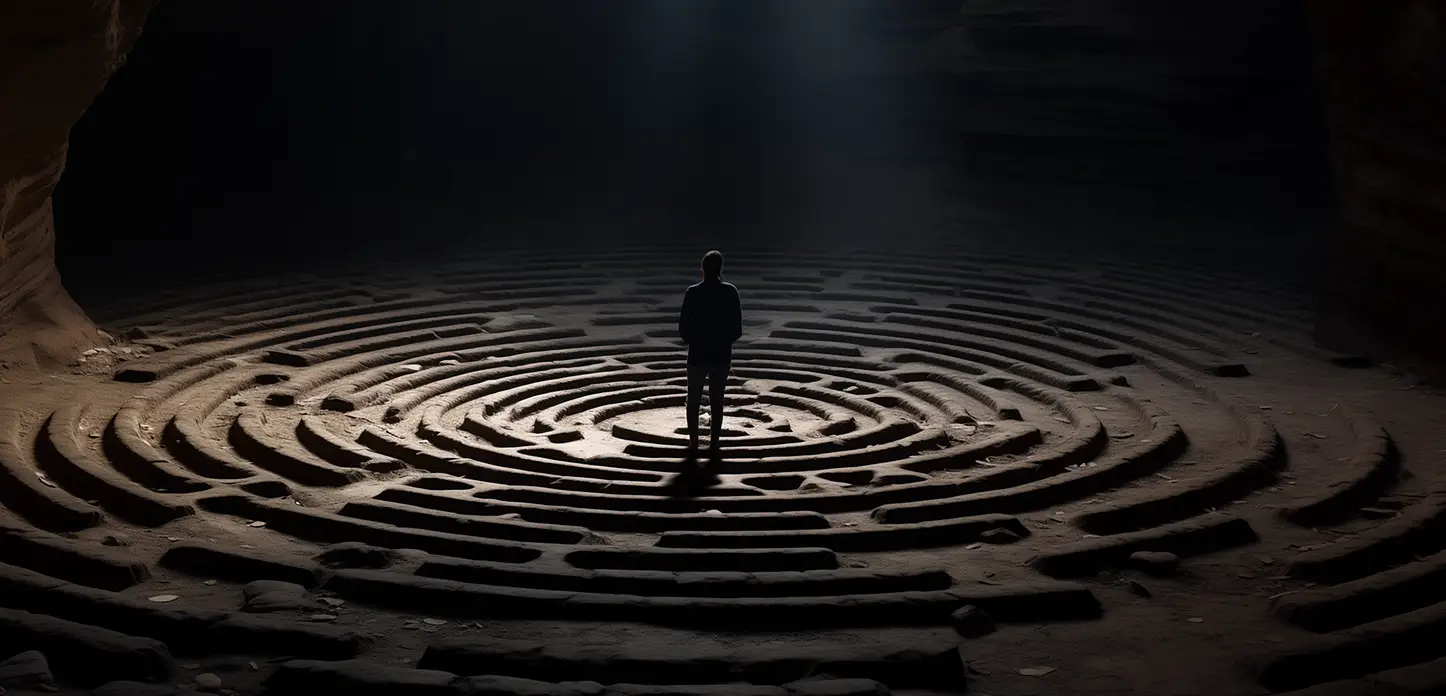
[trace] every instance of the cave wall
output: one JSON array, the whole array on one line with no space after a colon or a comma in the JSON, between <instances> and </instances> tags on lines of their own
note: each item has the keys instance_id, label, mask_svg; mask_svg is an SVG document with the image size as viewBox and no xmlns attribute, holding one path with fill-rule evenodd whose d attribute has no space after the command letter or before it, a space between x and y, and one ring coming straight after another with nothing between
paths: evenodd
<instances>
[{"instance_id":1,"label":"cave wall","mask_svg":"<svg viewBox=\"0 0 1446 696\"><path fill-rule=\"evenodd\" d=\"M1438 370L1446 353L1446 163L1446 3L1439 0L1308 0L1319 47L1319 73L1329 116L1341 215L1327 250L1316 330L1318 341L1327 346L1403 362L1431 364Z\"/></svg>"},{"instance_id":2,"label":"cave wall","mask_svg":"<svg viewBox=\"0 0 1446 696\"><path fill-rule=\"evenodd\" d=\"M76 353L97 342L96 329L62 287L54 262L55 227L51 194L64 169L70 130L122 61L156 0L7 0L0 4L0 366L19 363L51 366L71 361Z\"/></svg>"},{"instance_id":3,"label":"cave wall","mask_svg":"<svg viewBox=\"0 0 1446 696\"><path fill-rule=\"evenodd\" d=\"M1004 180L1011 170L1031 169L1031 157L1044 152L1029 178L1044 170L1060 173L1059 190L1082 189L1081 182L1112 180L1121 191L1151 185L1159 196L1223 180L1244 151L1262 181L1288 181L1296 170L1278 163L1302 156L1301 117L1300 82L1268 66L1290 66L1276 54L1296 50L1287 37L1302 0L1105 0L1083 4L1066 0L966 0L956 22L961 30L938 41L956 68L957 94L974 95L943 116L987 180ZM1446 5L1439 0L1303 0L1319 57L1317 76L1326 107L1341 215L1328 249L1317 334L1320 342L1336 348L1390 356L1446 356L1446 282L1439 270L1446 261L1446 38ZM5 0L0 12L0 363L64 363L97 339L94 327L63 289L53 260L55 232L51 193L65 166L69 131L124 58L156 0ZM919 28L900 27L901 36L939 36L940 1L920 2ZM1271 201L1300 193L1287 186L1261 189ZM1058 167L1060 156L1076 158L1078 166ZM1173 137L1188 130L1195 139Z\"/></svg>"},{"instance_id":4,"label":"cave wall","mask_svg":"<svg viewBox=\"0 0 1446 696\"><path fill-rule=\"evenodd\" d=\"M964 0L957 16L964 47L953 61L955 105L947 115L958 138L955 158L970 195L990 194L1026 214L1040 199L1072 229L1082 220L1109 220L1124 236L1132 229L1165 243L1170 235L1188 236L1198 246L1204 233L1288 238L1301 229L1319 230L1329 221L1331 188L1324 121L1313 75L1309 29L1301 0ZM1083 235L1103 244L1104 230L1090 230Z\"/></svg>"}]
</instances>

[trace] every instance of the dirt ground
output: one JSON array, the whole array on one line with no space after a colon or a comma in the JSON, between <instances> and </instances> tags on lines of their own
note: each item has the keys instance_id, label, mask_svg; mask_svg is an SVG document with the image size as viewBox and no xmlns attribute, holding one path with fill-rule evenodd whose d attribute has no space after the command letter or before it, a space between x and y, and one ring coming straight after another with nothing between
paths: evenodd
<instances>
[{"instance_id":1,"label":"dirt ground","mask_svg":"<svg viewBox=\"0 0 1446 696\"><path fill-rule=\"evenodd\" d=\"M1090 300L1138 308L1139 335L1154 327L1189 335L1169 318L1231 335L1233 356L1249 366L1248 378L1192 373L1182 381L1170 377L1186 369L1166 359L1154 365L1137 362L1104 370L1127 383L1070 394L1102 421L1113 449L1135 447L1149 435L1138 401L1172 417L1188 435L1189 448L1157 471L1065 502L1016 513L1031 535L1007 546L968 544L851 552L845 558L877 572L942 567L962 586L1010 586L1043 580L1030 561L1063 545L1099 538L1072 523L1078 516L1203 484L1239 462L1243 413L1272 425L1284 443L1285 464L1274 481L1251 489L1217 507L1249 522L1260 541L1182 559L1180 574L1165 578L1113 567L1081 579L1104 608L1098 620L1002 622L997 633L961 641L972 693L1012 696L1055 694L1225 695L1266 693L1256 677L1269 657L1315 641L1317 636L1271 615L1273 601L1316 586L1287 572L1292 559L1384 523L1368 514L1313 528L1282 520L1280 511L1329 495L1344 465L1360 448L1353 419L1367 413L1382 425L1399 452L1401 475L1379 494L1404 507L1441 488L1439 462L1446 451L1446 394L1389 365L1344 368L1310 345L1305 298L1236 269L1202 269L1199 278L1232 284L1230 296L1190 306L1188 286L1161 288L1162 272L1142 276L1131 262L1092 264L1054 259L1034 269L1001 268L996 274L1031 278L1025 297L1106 311ZM229 326L276 319L277 330L295 331L306 323L288 324L284 303L226 310L234 286L192 287L173 297L119 299L99 314L98 346L64 369L0 365L0 406L20 412L20 431L33 439L51 413L81 402L86 407L80 424L97 452L107 418L147 385L113 380L117 371L213 345L209 340L156 352L201 334L224 344ZM760 635L695 631L636 623L470 620L370 606L322 591L318 596L332 599L328 621L369 635L368 658L392 664L415 665L427 643L441 637L480 634L627 646L632 652L664 654L697 634L717 644L759 644ZM221 514L204 512L151 529L114 520L73 533L73 539L100 544L117 536L134 557L151 564L152 578L121 592L135 598L174 593L186 607L237 609L240 589L232 582L210 582L154 564L170 545L196 539L302 560L315 553L318 544ZM797 272L824 289L798 288L794 297L777 263L757 272L740 259L727 274L749 299L751 287L772 284L760 303L806 302L818 306L817 317L878 314L878 300L845 296L872 283L868 264L832 259L841 275L819 277L804 263ZM632 312L629 296L652 293L662 301L646 311L667 316L680 291L642 283L602 261L594 267L616 278L600 292L627 308L612 310L609 303L578 304L559 294L556 304L490 315L492 322L524 313L550 327L575 328L603 339L671 330L667 322L599 326L597 317ZM456 301L460 295L435 293L452 281L439 272L418 270L362 284L348 278L321 278L315 297L338 295L337 288L360 288L378 306L410 298ZM190 689L199 673L218 674L227 689L253 694L279 659L273 656L180 657L177 683ZM329 510L370 496L400 480L406 471L337 488L293 487L296 505ZM951 633L946 625L925 627L828 629L772 636L782 642L808 635L849 643L887 640L888 632ZM348 413L331 412L303 399L307 412L351 436L360 424L381 423L388 400ZM1073 425L1037 402L1022 403L1022 423L1043 430L1046 445L1068 437ZM221 398L200 423L212 431L255 405L265 392L243 390ZM754 307L749 314L755 339L816 315ZM941 307L969 296L963 290L937 296L901 283L887 292L914 297L921 308ZM860 359L884 365L899 351L883 333L859 347ZM622 450L604 431L586 431L580 444L556 448L581 459L587 447ZM868 510L828 515L832 526L870 526ZM657 535L601 534L610 545L652 545ZM548 252L517 255L519 267L547 268ZM991 424L974 424L952 446L983 437ZM1029 456L1025 452L982 463L1004 468ZM13 511L0 510L5 525L26 525ZM650 419L634 415L628 424L647 429ZM937 481L970 473L938 472ZM276 278L276 285L317 283ZM896 265L928 263L905 256ZM804 495L804 491L769 492L773 496ZM467 277L485 284L485 270ZM41 474L45 486L65 488ZM686 264L675 275L687 282ZM800 416L798 426L818 424Z\"/></svg>"}]
</instances>

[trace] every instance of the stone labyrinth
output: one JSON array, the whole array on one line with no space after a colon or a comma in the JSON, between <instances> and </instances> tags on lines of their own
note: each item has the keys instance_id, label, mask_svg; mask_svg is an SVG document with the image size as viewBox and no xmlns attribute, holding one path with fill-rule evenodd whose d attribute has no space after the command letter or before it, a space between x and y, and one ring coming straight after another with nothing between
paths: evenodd
<instances>
[{"instance_id":1,"label":"stone labyrinth","mask_svg":"<svg viewBox=\"0 0 1446 696\"><path fill-rule=\"evenodd\" d=\"M725 274L743 293L746 326L729 381L721 456L705 474L683 474L684 355L676 338L676 305L697 264L693 251L513 252L429 269L430 277L373 273L165 298L123 323L137 356L112 375L130 391L118 404L80 399L40 420L0 410L0 500L5 508L0 597L3 648L44 643L56 672L86 687L113 680L173 680L176 654L288 655L267 684L277 694L353 688L359 678L406 693L664 693L646 685L695 684L666 693L725 693L725 682L754 682L757 693L877 693L884 687L963 690L968 652L955 640L851 649L801 640L767 648L701 642L624 660L561 641L544 644L449 629L459 622L514 619L640 622L673 629L801 631L882 626L947 626L966 604L1004 623L1091 620L1109 614L1088 580L1158 551L1188 557L1257 543L1261 531L1231 508L1274 487L1292 462L1267 413L1234 400L1230 386L1248 380L1263 330L1306 346L1306 322L1268 289L1123 261L1090 269L1025 257L730 253ZM1446 499L1431 495L1363 531L1295 557L1281 573L1320 584L1277 603L1278 619L1319 635L1267 662L1259 679L1283 691L1439 658L1446 619L1446 559L1415 555L1446 526ZM1348 519L1395 484L1397 461L1389 438L1368 412L1351 411L1343 459L1311 497L1278 511L1282 524L1318 527ZM380 634L336 617L342 605L404 614L428 642L416 668L384 667L363 657ZM193 606L156 589L153 570L246 588L248 607ZM154 556L111 546L115 529L173 536ZM1002 558L1016 570L991 582L977 570ZM299 613L255 611L254 600L278 597Z\"/></svg>"}]
</instances>

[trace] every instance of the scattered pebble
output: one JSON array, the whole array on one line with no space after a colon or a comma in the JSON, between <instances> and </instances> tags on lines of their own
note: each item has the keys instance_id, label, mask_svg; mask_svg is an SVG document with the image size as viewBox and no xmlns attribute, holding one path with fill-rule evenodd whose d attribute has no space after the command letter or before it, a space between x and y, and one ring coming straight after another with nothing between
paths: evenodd
<instances>
[{"instance_id":1,"label":"scattered pebble","mask_svg":"<svg viewBox=\"0 0 1446 696\"><path fill-rule=\"evenodd\" d=\"M337 616L332 614L313 614L308 616L308 620L314 622L328 622L337 620Z\"/></svg>"},{"instance_id":2,"label":"scattered pebble","mask_svg":"<svg viewBox=\"0 0 1446 696\"><path fill-rule=\"evenodd\" d=\"M1023 676L1036 677L1040 677L1045 676L1055 671L1055 668L1040 666L1038 667L1029 667L1021 668L1017 671Z\"/></svg>"},{"instance_id":3,"label":"scattered pebble","mask_svg":"<svg viewBox=\"0 0 1446 696\"><path fill-rule=\"evenodd\" d=\"M179 599L179 595L169 594L162 594L149 597L148 600L154 603L168 603Z\"/></svg>"},{"instance_id":4,"label":"scattered pebble","mask_svg":"<svg viewBox=\"0 0 1446 696\"><path fill-rule=\"evenodd\" d=\"M1143 571L1156 575L1171 575L1176 572L1179 562L1179 557L1175 554L1167 552L1143 551L1138 551L1131 554L1128 558L1130 565Z\"/></svg>"},{"instance_id":5,"label":"scattered pebble","mask_svg":"<svg viewBox=\"0 0 1446 696\"><path fill-rule=\"evenodd\" d=\"M254 521L248 524L249 527L258 528L266 526L266 522L262 521Z\"/></svg>"},{"instance_id":6,"label":"scattered pebble","mask_svg":"<svg viewBox=\"0 0 1446 696\"><path fill-rule=\"evenodd\" d=\"M209 691L214 691L222 688L223 683L220 677L212 673L203 673L196 676L194 681L198 689Z\"/></svg>"},{"instance_id":7,"label":"scattered pebble","mask_svg":"<svg viewBox=\"0 0 1446 696\"><path fill-rule=\"evenodd\" d=\"M1203 623L1205 618L1199 617L1190 617L1185 619L1187 622L1194 623Z\"/></svg>"},{"instance_id":8,"label":"scattered pebble","mask_svg":"<svg viewBox=\"0 0 1446 696\"><path fill-rule=\"evenodd\" d=\"M1020 540L1020 536L1014 532L1005 528L1000 527L998 528L990 529L980 534L980 540L986 543L995 544L1001 544L1012 543Z\"/></svg>"},{"instance_id":9,"label":"scattered pebble","mask_svg":"<svg viewBox=\"0 0 1446 696\"><path fill-rule=\"evenodd\" d=\"M424 618L422 621L427 624L433 626L440 626L445 625L449 622L443 619L429 618Z\"/></svg>"},{"instance_id":10,"label":"scattered pebble","mask_svg":"<svg viewBox=\"0 0 1446 696\"><path fill-rule=\"evenodd\" d=\"M203 585L210 586L214 586L218 583L217 582L216 580L207 580L203 582Z\"/></svg>"},{"instance_id":11,"label":"scattered pebble","mask_svg":"<svg viewBox=\"0 0 1446 696\"><path fill-rule=\"evenodd\" d=\"M1132 580L1128 582L1127 587L1132 593L1145 598L1151 598L1153 595L1151 591L1141 583L1137 581Z\"/></svg>"},{"instance_id":12,"label":"scattered pebble","mask_svg":"<svg viewBox=\"0 0 1446 696\"><path fill-rule=\"evenodd\" d=\"M966 637L978 637L992 633L997 629L994 620L982 610L972 605L965 605L953 612L951 616L952 625L959 634Z\"/></svg>"}]
</instances>

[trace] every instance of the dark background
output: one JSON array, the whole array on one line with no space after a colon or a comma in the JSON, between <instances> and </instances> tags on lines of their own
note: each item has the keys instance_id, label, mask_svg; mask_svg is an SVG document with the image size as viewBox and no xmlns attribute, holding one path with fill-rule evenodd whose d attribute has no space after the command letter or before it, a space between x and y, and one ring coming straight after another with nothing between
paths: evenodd
<instances>
[{"instance_id":1,"label":"dark background","mask_svg":"<svg viewBox=\"0 0 1446 696\"><path fill-rule=\"evenodd\" d=\"M1320 234L1329 218L1329 177L1307 37L1298 4L1290 1L1142 3L1028 3L1035 11L1008 12L1008 3L860 0L639 0L627 2L167 0L154 12L136 48L73 133L68 167L56 195L59 269L83 302L115 280L164 287L195 275L270 274L362 260L374 263L517 243L619 243L669 240L725 247L730 243L935 244L992 238L1105 247L1215 238L1302 243Z\"/></svg>"}]
</instances>

